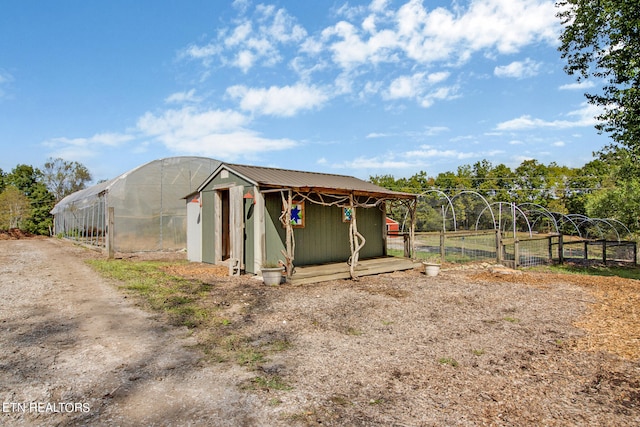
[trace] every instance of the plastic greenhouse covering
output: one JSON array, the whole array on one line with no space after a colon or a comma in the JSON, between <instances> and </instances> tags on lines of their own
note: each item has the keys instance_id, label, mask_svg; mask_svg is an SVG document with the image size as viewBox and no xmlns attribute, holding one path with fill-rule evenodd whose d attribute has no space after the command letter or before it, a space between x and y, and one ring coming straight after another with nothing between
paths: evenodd
<instances>
[{"instance_id":1,"label":"plastic greenhouse covering","mask_svg":"<svg viewBox=\"0 0 640 427\"><path fill-rule=\"evenodd\" d=\"M186 202L184 197L196 190L199 186L221 164L217 160L201 157L173 157L153 161L138 167L115 178L74 193L61 200L51 212L54 216L54 233L59 236L74 239L97 246L104 246L107 236L107 217L109 208L113 208L114 215L112 248L116 251L123 252L178 250L186 248Z\"/></svg>"}]
</instances>

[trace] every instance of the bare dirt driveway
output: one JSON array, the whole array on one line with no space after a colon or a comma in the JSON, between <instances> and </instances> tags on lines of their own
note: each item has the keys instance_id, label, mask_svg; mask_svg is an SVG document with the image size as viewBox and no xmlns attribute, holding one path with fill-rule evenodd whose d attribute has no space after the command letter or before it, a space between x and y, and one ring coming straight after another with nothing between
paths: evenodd
<instances>
[{"instance_id":1,"label":"bare dirt driveway","mask_svg":"<svg viewBox=\"0 0 640 427\"><path fill-rule=\"evenodd\" d=\"M0 240L0 400L3 405L0 424L12 426L104 425L149 426L219 425L224 426L259 425L264 418L259 397L239 390L236 384L249 375L237 366L202 366L198 352L189 349L190 342L185 330L168 327L160 320L138 308L112 285L104 281L83 262L93 252L53 239Z\"/></svg>"},{"instance_id":2,"label":"bare dirt driveway","mask_svg":"<svg viewBox=\"0 0 640 427\"><path fill-rule=\"evenodd\" d=\"M146 312L114 282L103 279L83 261L99 254L56 239L0 240L0 425L34 426L113 425L124 426L419 426L640 425L640 320L638 316L640 282L610 277L573 276L534 272L503 274L482 266L445 268L438 277L427 277L418 270L365 277L357 281L334 281L311 285L267 287L248 277L235 278L215 276L203 265L177 264L172 272L208 282L206 301L224 323L218 327L255 349L271 341L287 344L251 366L231 361L214 362L201 351L206 328L187 329L171 326L164 317ZM256 377L278 379L285 387L267 382L254 386Z\"/></svg>"}]
</instances>

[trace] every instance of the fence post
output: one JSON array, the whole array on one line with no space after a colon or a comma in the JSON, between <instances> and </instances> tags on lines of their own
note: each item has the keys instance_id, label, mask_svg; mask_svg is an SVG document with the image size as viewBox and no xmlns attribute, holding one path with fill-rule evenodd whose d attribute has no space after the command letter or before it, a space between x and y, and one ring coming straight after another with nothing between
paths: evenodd
<instances>
[{"instance_id":1,"label":"fence post","mask_svg":"<svg viewBox=\"0 0 640 427\"><path fill-rule=\"evenodd\" d=\"M606 267L607 263L607 253L606 255L607 247L607 242L605 238L602 242L602 257L603 263Z\"/></svg>"},{"instance_id":2,"label":"fence post","mask_svg":"<svg viewBox=\"0 0 640 427\"><path fill-rule=\"evenodd\" d=\"M413 255L411 253L410 236L407 234L403 234L403 255L405 258L409 258Z\"/></svg>"},{"instance_id":3,"label":"fence post","mask_svg":"<svg viewBox=\"0 0 640 427\"><path fill-rule=\"evenodd\" d=\"M552 246L553 242L552 243L553 236L549 236L548 239L548 258L549 262L552 262L553 260L553 250Z\"/></svg>"},{"instance_id":4,"label":"fence post","mask_svg":"<svg viewBox=\"0 0 640 427\"><path fill-rule=\"evenodd\" d=\"M106 242L108 257L109 259L113 259L115 254L114 241L114 207L108 207L107 230L107 242Z\"/></svg>"},{"instance_id":5,"label":"fence post","mask_svg":"<svg viewBox=\"0 0 640 427\"><path fill-rule=\"evenodd\" d=\"M501 233L500 229L496 229L496 260L498 264L502 264L503 252Z\"/></svg>"},{"instance_id":6,"label":"fence post","mask_svg":"<svg viewBox=\"0 0 640 427\"><path fill-rule=\"evenodd\" d=\"M563 264L563 253L564 255L563 248L563 236L561 233L558 237L558 252L559 264Z\"/></svg>"},{"instance_id":7,"label":"fence post","mask_svg":"<svg viewBox=\"0 0 640 427\"><path fill-rule=\"evenodd\" d=\"M637 266L637 242L634 241L633 244L633 265L636 266Z\"/></svg>"},{"instance_id":8,"label":"fence post","mask_svg":"<svg viewBox=\"0 0 640 427\"><path fill-rule=\"evenodd\" d=\"M588 261L588 242L586 239L584 242L584 260L587 261Z\"/></svg>"},{"instance_id":9,"label":"fence post","mask_svg":"<svg viewBox=\"0 0 640 427\"><path fill-rule=\"evenodd\" d=\"M514 239L514 269L517 269L519 266L519 241L518 239Z\"/></svg>"},{"instance_id":10,"label":"fence post","mask_svg":"<svg viewBox=\"0 0 640 427\"><path fill-rule=\"evenodd\" d=\"M445 246L445 234L444 230L440 232L440 250L441 262L443 263L445 260L445 253L446 255Z\"/></svg>"}]
</instances>

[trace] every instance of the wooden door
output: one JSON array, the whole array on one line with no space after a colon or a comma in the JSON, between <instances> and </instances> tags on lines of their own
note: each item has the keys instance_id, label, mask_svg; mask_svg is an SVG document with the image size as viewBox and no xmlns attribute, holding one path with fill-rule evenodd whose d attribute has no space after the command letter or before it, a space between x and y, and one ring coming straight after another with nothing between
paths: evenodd
<instances>
[{"instance_id":1,"label":"wooden door","mask_svg":"<svg viewBox=\"0 0 640 427\"><path fill-rule=\"evenodd\" d=\"M244 236L245 232L244 225L244 186L234 186L229 189L229 225L230 257L238 260L240 264L240 268L244 269L245 265L244 258Z\"/></svg>"}]
</instances>

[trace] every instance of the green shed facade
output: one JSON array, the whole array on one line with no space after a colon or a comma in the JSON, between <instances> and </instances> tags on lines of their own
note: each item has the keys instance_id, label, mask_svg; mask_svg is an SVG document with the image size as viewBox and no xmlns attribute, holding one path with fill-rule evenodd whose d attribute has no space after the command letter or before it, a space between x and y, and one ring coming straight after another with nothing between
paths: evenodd
<instances>
[{"instance_id":1,"label":"green shed facade","mask_svg":"<svg viewBox=\"0 0 640 427\"><path fill-rule=\"evenodd\" d=\"M362 242L357 255L362 258L386 256L386 224L385 203L390 200L415 200L415 196L404 193L394 192L350 176L307 172L222 163L187 201L198 200L201 206L196 218L201 221L198 231L202 247L201 260L188 255L189 259L210 263L229 262L236 265L238 270L258 275L263 265L280 262L291 267L349 261L353 255L355 220L357 211L357 238L355 243Z\"/></svg>"}]
</instances>

